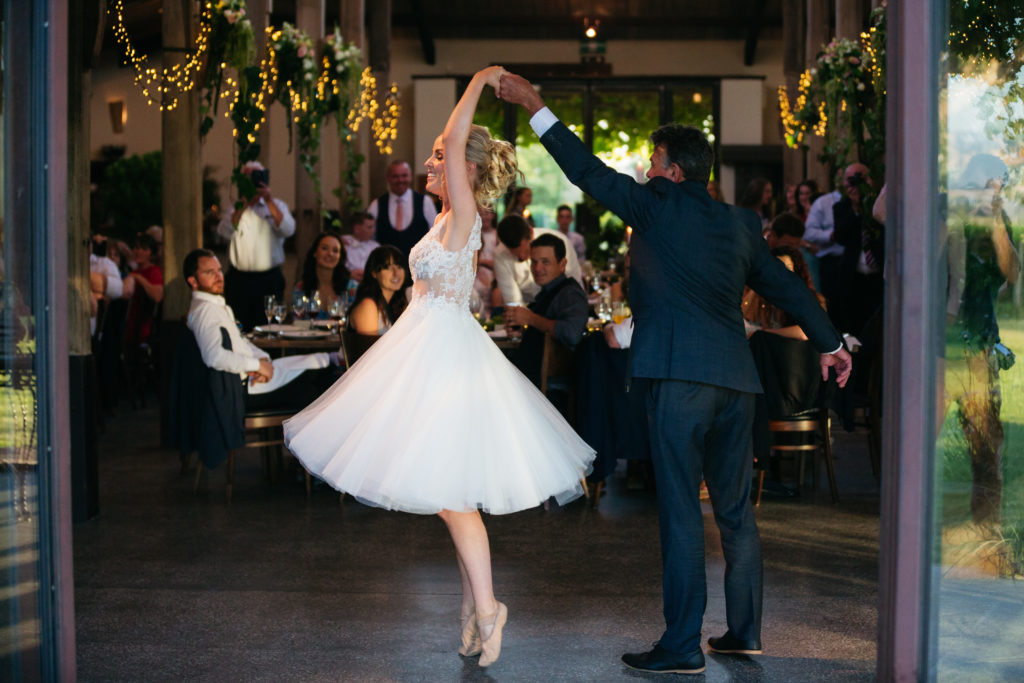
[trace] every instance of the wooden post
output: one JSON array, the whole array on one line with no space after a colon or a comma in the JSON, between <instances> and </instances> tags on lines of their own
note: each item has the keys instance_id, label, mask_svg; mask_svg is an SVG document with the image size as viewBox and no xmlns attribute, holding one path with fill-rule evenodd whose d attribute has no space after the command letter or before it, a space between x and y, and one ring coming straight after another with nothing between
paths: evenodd
<instances>
[{"instance_id":1,"label":"wooden post","mask_svg":"<svg viewBox=\"0 0 1024 683\"><path fill-rule=\"evenodd\" d=\"M807 68L813 68L817 58L823 47L833 37L829 15L829 0L806 0L806 24L805 63ZM828 170L818 159L824 148L823 140L809 132L805 138L808 148L806 152L806 177L817 181L820 191L827 192L831 190L833 179L828 177Z\"/></svg>"},{"instance_id":2,"label":"wooden post","mask_svg":"<svg viewBox=\"0 0 1024 683\"><path fill-rule=\"evenodd\" d=\"M295 213L296 229L294 241L297 258L296 265L295 281L301 278L301 270L306 253L321 229L321 206L315 193L313 181L301 165L297 137L293 149L295 157ZM296 26L307 33L316 45L321 43L325 34L324 23L325 5L323 0L296 0ZM319 148L314 152L318 158L322 154ZM315 166L319 171L320 165L319 160Z\"/></svg>"},{"instance_id":3,"label":"wooden post","mask_svg":"<svg viewBox=\"0 0 1024 683\"><path fill-rule=\"evenodd\" d=\"M365 0L337 0L340 4L339 12L341 33L345 40L354 44L365 52L366 40L365 28L366 14ZM358 153L368 160L370 156L370 133L365 133L354 137L352 141L340 140L339 168L339 178L343 178L348 168L347 159L347 152L349 145L356 145ZM372 195L368 195L368 166L365 162L359 169L358 178L360 190L361 205L366 206L369 202ZM364 122L363 126L364 130L369 130L368 124ZM340 210L340 202L346 198L342 197L339 201Z\"/></svg>"},{"instance_id":4,"label":"wooden post","mask_svg":"<svg viewBox=\"0 0 1024 683\"><path fill-rule=\"evenodd\" d=\"M835 33L836 37L857 40L864 27L864 0L836 0L835 5L836 27Z\"/></svg>"},{"instance_id":5,"label":"wooden post","mask_svg":"<svg viewBox=\"0 0 1024 683\"><path fill-rule=\"evenodd\" d=\"M387 87L390 81L391 16L392 6L391 0L377 0L369 5L368 61L378 84L378 95ZM368 186L368 197L373 198L387 192L386 177L386 169L390 160L373 151L367 158ZM413 166L413 160L406 160Z\"/></svg>"},{"instance_id":6,"label":"wooden post","mask_svg":"<svg viewBox=\"0 0 1024 683\"><path fill-rule=\"evenodd\" d=\"M162 113L162 163L165 297L163 303L163 320L180 321L186 317L190 303L190 289L181 276L180 268L186 254L202 244L200 143L199 138L198 94L196 88L186 93L178 94L178 107ZM163 64L168 68L184 60L186 53L177 49L191 45L196 35L197 18L192 13L193 3L188 0L167 0L162 16Z\"/></svg>"},{"instance_id":7,"label":"wooden post","mask_svg":"<svg viewBox=\"0 0 1024 683\"><path fill-rule=\"evenodd\" d=\"M805 64L805 46L803 38L805 32L804 21L804 0L783 0L783 32L785 84L791 101L795 100L799 79ZM797 184L807 176L803 151L786 146L783 157L783 180L786 187ZM772 103L777 104L774 91Z\"/></svg>"}]
</instances>

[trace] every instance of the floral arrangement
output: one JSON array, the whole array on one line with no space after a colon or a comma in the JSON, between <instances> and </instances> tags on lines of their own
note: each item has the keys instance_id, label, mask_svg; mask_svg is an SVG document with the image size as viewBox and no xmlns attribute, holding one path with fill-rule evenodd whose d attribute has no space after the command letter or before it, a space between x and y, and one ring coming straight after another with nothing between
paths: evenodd
<instances>
[{"instance_id":1,"label":"floral arrangement","mask_svg":"<svg viewBox=\"0 0 1024 683\"><path fill-rule=\"evenodd\" d=\"M245 0L219 0L215 4L207 3L207 12L202 15L202 20L209 31L209 43L204 92L200 110L200 134L203 138L212 127L224 84L224 70L229 67L241 71L255 61L255 46L253 28L248 16Z\"/></svg>"},{"instance_id":2,"label":"floral arrangement","mask_svg":"<svg viewBox=\"0 0 1024 683\"><path fill-rule=\"evenodd\" d=\"M874 177L883 177L885 108L885 5L873 11L871 30L861 34L860 42L847 39L834 39L823 48L814 65L800 76L795 102L791 103L785 86L779 86L779 110L786 144L793 148L806 148L804 141L809 132L825 139L825 147L819 159L828 166L831 178L845 164L858 159L870 166Z\"/></svg>"}]
</instances>

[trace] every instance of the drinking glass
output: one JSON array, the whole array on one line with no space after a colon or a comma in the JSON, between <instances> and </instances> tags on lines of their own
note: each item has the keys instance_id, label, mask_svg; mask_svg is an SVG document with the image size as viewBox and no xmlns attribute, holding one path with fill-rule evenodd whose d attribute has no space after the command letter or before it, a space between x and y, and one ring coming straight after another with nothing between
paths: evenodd
<instances>
[{"instance_id":1,"label":"drinking glass","mask_svg":"<svg viewBox=\"0 0 1024 683\"><path fill-rule=\"evenodd\" d=\"M590 281L591 289L595 292L600 292L602 288L601 278L600 274L595 272L591 277Z\"/></svg>"},{"instance_id":2,"label":"drinking glass","mask_svg":"<svg viewBox=\"0 0 1024 683\"><path fill-rule=\"evenodd\" d=\"M596 306L596 313L598 318L604 322L609 322L612 318L612 310L610 304L602 298Z\"/></svg>"},{"instance_id":3,"label":"drinking glass","mask_svg":"<svg viewBox=\"0 0 1024 683\"><path fill-rule=\"evenodd\" d=\"M336 297L329 303L328 313L329 317L335 320L339 320L343 317L345 309L343 299L340 297Z\"/></svg>"},{"instance_id":4,"label":"drinking glass","mask_svg":"<svg viewBox=\"0 0 1024 683\"><path fill-rule=\"evenodd\" d=\"M277 303L275 295L265 295L264 300L264 309L268 324L272 322L275 307Z\"/></svg>"},{"instance_id":5,"label":"drinking glass","mask_svg":"<svg viewBox=\"0 0 1024 683\"><path fill-rule=\"evenodd\" d=\"M319 292L315 292L313 297L307 300L307 310L311 319L317 319L322 307Z\"/></svg>"},{"instance_id":6,"label":"drinking glass","mask_svg":"<svg viewBox=\"0 0 1024 683\"><path fill-rule=\"evenodd\" d=\"M519 340L522 338L523 328L521 325L513 325L506 322L504 326L507 336L511 340ZM505 309L509 309L513 307L518 307L524 305L520 302L509 302L505 304Z\"/></svg>"},{"instance_id":7,"label":"drinking glass","mask_svg":"<svg viewBox=\"0 0 1024 683\"><path fill-rule=\"evenodd\" d=\"M622 323L628 316L628 309L624 301L616 301L612 307L612 318L615 323L618 324Z\"/></svg>"},{"instance_id":8,"label":"drinking glass","mask_svg":"<svg viewBox=\"0 0 1024 683\"><path fill-rule=\"evenodd\" d=\"M273 321L278 324L282 324L287 314L287 307L283 303L279 302L275 302L275 305L273 309Z\"/></svg>"},{"instance_id":9,"label":"drinking glass","mask_svg":"<svg viewBox=\"0 0 1024 683\"><path fill-rule=\"evenodd\" d=\"M300 320L304 318L308 307L309 299L303 294L297 294L293 297L292 306L292 312L295 320Z\"/></svg>"}]
</instances>

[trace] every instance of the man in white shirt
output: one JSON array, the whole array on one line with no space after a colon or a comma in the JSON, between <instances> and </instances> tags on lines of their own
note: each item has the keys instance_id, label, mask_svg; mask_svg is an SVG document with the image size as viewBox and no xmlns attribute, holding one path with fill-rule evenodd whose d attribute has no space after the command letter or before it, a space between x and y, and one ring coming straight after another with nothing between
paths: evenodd
<instances>
[{"instance_id":1,"label":"man in white shirt","mask_svg":"<svg viewBox=\"0 0 1024 683\"><path fill-rule=\"evenodd\" d=\"M246 330L265 322L264 299L267 294L282 299L286 281L280 267L284 260L284 240L295 233L296 224L286 204L272 196L269 186L269 172L256 160L243 166L242 172L250 176L256 188L256 192L245 205L231 214L231 238L228 257L232 267L226 278L225 297Z\"/></svg>"},{"instance_id":2,"label":"man in white shirt","mask_svg":"<svg viewBox=\"0 0 1024 683\"><path fill-rule=\"evenodd\" d=\"M381 244L373 239L375 230L375 217L366 212L356 212L351 216L352 234L348 235L343 235L342 239L345 248L346 260L345 264L351 279L360 282L362 278L366 262L370 253Z\"/></svg>"},{"instance_id":3,"label":"man in white shirt","mask_svg":"<svg viewBox=\"0 0 1024 683\"><path fill-rule=\"evenodd\" d=\"M565 243L567 264L565 275L583 285L581 268L575 251L569 239L558 230L532 227L522 216L511 214L500 220L497 230L499 242L494 253L494 273L505 304L513 303L530 304L540 291L541 287L534 281L530 265L530 242L544 233L555 235Z\"/></svg>"},{"instance_id":4,"label":"man in white shirt","mask_svg":"<svg viewBox=\"0 0 1024 683\"><path fill-rule=\"evenodd\" d=\"M841 199L841 192L835 190L820 197L813 202L809 210L805 225L804 240L817 248L815 254L817 258L821 293L826 299L830 313L838 310L839 278L841 258L844 252L844 247L834 241L834 219L833 206Z\"/></svg>"},{"instance_id":5,"label":"man in white shirt","mask_svg":"<svg viewBox=\"0 0 1024 683\"><path fill-rule=\"evenodd\" d=\"M375 200L367 207L367 213L376 218L375 231L375 239L381 244L392 244L408 256L411 249L426 233L433 224L437 214L435 206L429 196L411 190L412 174L408 163L404 161L394 161L389 164L386 177L390 191Z\"/></svg>"},{"instance_id":6,"label":"man in white shirt","mask_svg":"<svg viewBox=\"0 0 1024 683\"><path fill-rule=\"evenodd\" d=\"M246 387L246 409L289 406L302 409L319 395L331 379L330 365L338 363L328 353L288 356L272 361L267 353L253 344L241 334L235 322L234 313L223 297L225 279L219 261L213 251L198 249L185 256L183 273L192 290L192 300L186 324L194 335L204 363L210 369L237 374Z\"/></svg>"},{"instance_id":7,"label":"man in white shirt","mask_svg":"<svg viewBox=\"0 0 1024 683\"><path fill-rule=\"evenodd\" d=\"M568 205L564 204L557 207L556 220L558 230L569 238L578 258L579 262L585 260L585 241L583 235L578 232L570 232L570 227L574 220L573 209Z\"/></svg>"}]
</instances>

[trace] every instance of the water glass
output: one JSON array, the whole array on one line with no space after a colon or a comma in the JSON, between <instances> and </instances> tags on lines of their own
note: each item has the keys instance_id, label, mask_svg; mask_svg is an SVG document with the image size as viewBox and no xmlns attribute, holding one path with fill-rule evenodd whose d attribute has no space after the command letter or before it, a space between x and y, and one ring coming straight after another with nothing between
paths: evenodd
<instances>
[{"instance_id":1,"label":"water glass","mask_svg":"<svg viewBox=\"0 0 1024 683\"><path fill-rule=\"evenodd\" d=\"M309 300L304 294L298 293L293 297L292 306L292 312L295 320L300 320L304 318L308 308Z\"/></svg>"},{"instance_id":2,"label":"water glass","mask_svg":"<svg viewBox=\"0 0 1024 683\"><path fill-rule=\"evenodd\" d=\"M277 303L275 295L264 295L264 309L268 324L272 322L274 311Z\"/></svg>"}]
</instances>

